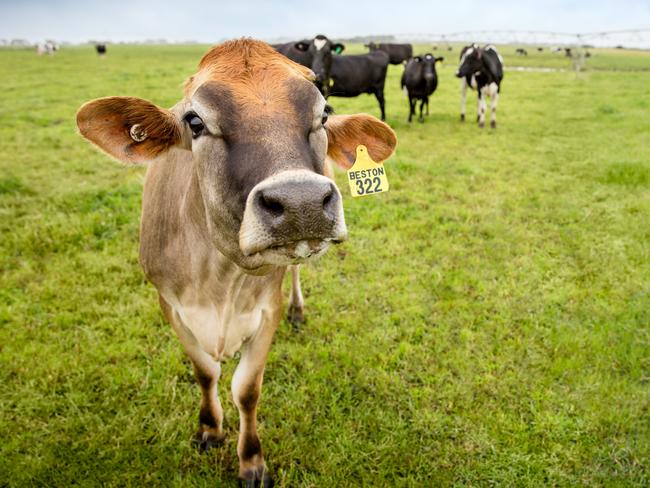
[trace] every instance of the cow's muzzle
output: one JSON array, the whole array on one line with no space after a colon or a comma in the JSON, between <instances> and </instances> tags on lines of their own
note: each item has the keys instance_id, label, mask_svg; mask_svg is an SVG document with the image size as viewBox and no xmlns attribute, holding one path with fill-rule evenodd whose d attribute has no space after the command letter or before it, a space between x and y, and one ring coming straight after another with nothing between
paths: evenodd
<instances>
[{"instance_id":1,"label":"cow's muzzle","mask_svg":"<svg viewBox=\"0 0 650 488\"><path fill-rule=\"evenodd\" d=\"M270 264L284 265L298 263L324 254L330 244L344 241L347 237L347 231L344 219L341 195L333 181L328 178L306 170L289 170L270 177L255 186L248 196L239 236L239 242L242 253L247 257L257 254Z\"/></svg>"}]
</instances>

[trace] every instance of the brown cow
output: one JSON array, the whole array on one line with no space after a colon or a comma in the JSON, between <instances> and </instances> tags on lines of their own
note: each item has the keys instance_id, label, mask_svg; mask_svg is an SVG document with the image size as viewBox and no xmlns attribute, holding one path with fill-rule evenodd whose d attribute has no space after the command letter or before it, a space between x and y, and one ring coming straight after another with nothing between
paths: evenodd
<instances>
[{"instance_id":1,"label":"brown cow","mask_svg":"<svg viewBox=\"0 0 650 488\"><path fill-rule=\"evenodd\" d=\"M202 393L197 440L204 450L223 440L223 411L216 391L221 362L241 350L241 358L232 379L232 394L240 415L240 430L238 442L239 476L249 486L270 485L256 428L256 413L266 358L282 314L281 284L287 268L323 254L331 244L343 241L347 236L340 193L330 178L324 176L330 158L345 168L352 164L357 144L365 144L374 160L382 161L391 155L396 144L395 134L387 125L368 115L329 116L324 99L313 83L313 72L283 57L265 43L247 39L227 42L211 49L201 60L196 74L186 81L183 99L168 111L139 98L114 97L97 99L81 106L76 118L81 134L110 155L126 163L148 163L142 206L140 261L147 276L159 292L160 305L192 362ZM294 285L293 306L302 312L302 296Z\"/></svg>"}]
</instances>

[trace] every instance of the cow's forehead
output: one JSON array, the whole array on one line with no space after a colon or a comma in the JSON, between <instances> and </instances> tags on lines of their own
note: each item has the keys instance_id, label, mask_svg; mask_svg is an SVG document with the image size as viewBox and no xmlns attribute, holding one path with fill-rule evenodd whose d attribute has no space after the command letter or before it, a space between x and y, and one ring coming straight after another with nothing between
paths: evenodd
<instances>
[{"instance_id":1,"label":"cow's forehead","mask_svg":"<svg viewBox=\"0 0 650 488\"><path fill-rule=\"evenodd\" d=\"M191 100L193 106L200 110L203 116L215 116L221 127L241 131L247 128L260 130L264 120L274 119L277 128L281 125L308 125L324 104L324 100L314 85L299 78L287 79L285 84L272 90L263 85L248 84L243 86L239 84L222 81L209 81L198 87L194 93Z\"/></svg>"},{"instance_id":2,"label":"cow's forehead","mask_svg":"<svg viewBox=\"0 0 650 488\"><path fill-rule=\"evenodd\" d=\"M288 59L263 42L249 39L241 39L224 43L213 48L204 55L199 64L199 68L196 74L190 77L185 84L185 95L190 98L196 90L206 82L215 81L240 86L241 90L245 91L246 87L262 84L269 90L273 90L284 85L290 79L296 78L312 82L315 75L309 69Z\"/></svg>"}]
</instances>

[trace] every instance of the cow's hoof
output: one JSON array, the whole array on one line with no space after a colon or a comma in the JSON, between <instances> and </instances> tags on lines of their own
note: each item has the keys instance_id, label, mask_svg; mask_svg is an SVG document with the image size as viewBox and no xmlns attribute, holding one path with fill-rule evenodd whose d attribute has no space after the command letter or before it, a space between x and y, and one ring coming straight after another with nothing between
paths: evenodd
<instances>
[{"instance_id":1,"label":"cow's hoof","mask_svg":"<svg viewBox=\"0 0 650 488\"><path fill-rule=\"evenodd\" d=\"M485 124L484 122L479 122L479 124L478 124L480 128L484 128Z\"/></svg>"},{"instance_id":2,"label":"cow's hoof","mask_svg":"<svg viewBox=\"0 0 650 488\"><path fill-rule=\"evenodd\" d=\"M201 452L206 452L215 447L220 446L223 442L225 438L225 434L212 434L206 431L198 431L194 438L193 442L196 446Z\"/></svg>"},{"instance_id":3,"label":"cow's hoof","mask_svg":"<svg viewBox=\"0 0 650 488\"><path fill-rule=\"evenodd\" d=\"M304 317L303 308L301 307L296 307L290 304L287 315L287 319L294 328L298 328L299 326L303 325L305 321Z\"/></svg>"},{"instance_id":4,"label":"cow's hoof","mask_svg":"<svg viewBox=\"0 0 650 488\"><path fill-rule=\"evenodd\" d=\"M274 486L274 482L273 478L269 475L264 466L260 468L256 469L251 469L244 473L244 476L240 477L240 487L247 488L271 488Z\"/></svg>"},{"instance_id":5,"label":"cow's hoof","mask_svg":"<svg viewBox=\"0 0 650 488\"><path fill-rule=\"evenodd\" d=\"M422 117L421 117L418 119L420 123L423 123L424 122L424 118Z\"/></svg>"},{"instance_id":6,"label":"cow's hoof","mask_svg":"<svg viewBox=\"0 0 650 488\"><path fill-rule=\"evenodd\" d=\"M497 126L496 121L491 121L490 125L492 129L496 129Z\"/></svg>"},{"instance_id":7,"label":"cow's hoof","mask_svg":"<svg viewBox=\"0 0 650 488\"><path fill-rule=\"evenodd\" d=\"M460 117L460 121L463 122L465 121L465 114L461 114Z\"/></svg>"}]
</instances>

